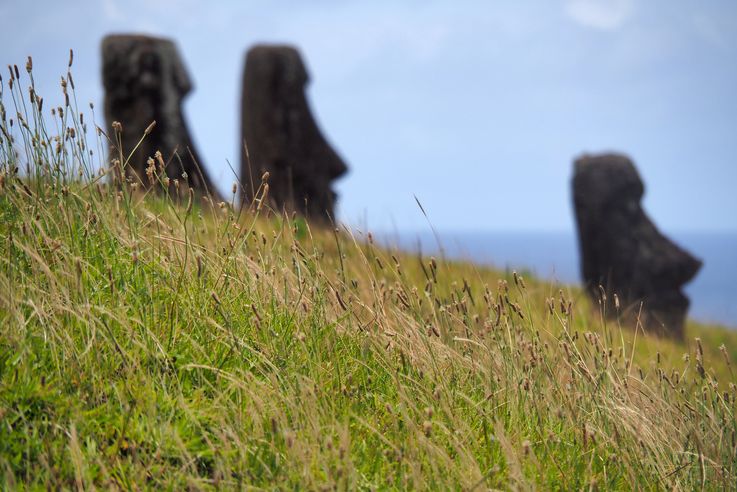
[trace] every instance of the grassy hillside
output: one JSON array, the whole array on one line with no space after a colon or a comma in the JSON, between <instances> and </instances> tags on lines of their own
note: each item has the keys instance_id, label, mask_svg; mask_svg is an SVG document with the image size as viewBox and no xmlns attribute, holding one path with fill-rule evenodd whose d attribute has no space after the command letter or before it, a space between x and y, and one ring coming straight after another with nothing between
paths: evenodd
<instances>
[{"instance_id":1,"label":"grassy hillside","mask_svg":"<svg viewBox=\"0 0 737 492\"><path fill-rule=\"evenodd\" d=\"M153 489L261 488L344 489L632 488L655 489L730 488L737 482L735 404L737 387L730 361L737 357L737 336L724 329L688 323L686 344L678 344L606 321L579 290L465 264L384 251L358 231L313 231L300 219L278 216L259 204L241 211L189 195L182 176L181 197L154 197L134 184L119 190L91 171L93 163L80 114L72 102L44 123L39 100L18 89L17 79L0 117L0 486L7 488L41 487ZM157 187L167 178L156 169Z\"/></svg>"}]
</instances>

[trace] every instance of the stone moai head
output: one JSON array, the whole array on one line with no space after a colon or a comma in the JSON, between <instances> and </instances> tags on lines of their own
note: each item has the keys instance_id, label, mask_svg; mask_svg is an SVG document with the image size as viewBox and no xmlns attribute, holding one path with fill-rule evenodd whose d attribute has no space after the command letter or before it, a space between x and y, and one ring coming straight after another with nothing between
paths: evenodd
<instances>
[{"instance_id":1,"label":"stone moai head","mask_svg":"<svg viewBox=\"0 0 737 492\"><path fill-rule=\"evenodd\" d=\"M251 201L260 184L262 175L269 171L269 196L276 209L294 211L319 222L333 218L336 196L331 187L332 181L347 172L347 166L322 135L310 111L305 94L308 75L298 51L294 47L275 45L258 45L248 50L243 77L241 160L241 180L245 189L245 201Z\"/></svg>"},{"instance_id":2,"label":"stone moai head","mask_svg":"<svg viewBox=\"0 0 737 492\"><path fill-rule=\"evenodd\" d=\"M106 130L112 141L110 152L112 157L118 156L122 150L123 160L130 158L126 170L127 176L148 186L149 182L146 171L148 159L160 151L165 162L166 174L171 179L170 192L174 189L173 180L177 179L184 185L188 184L199 193L216 193L194 146L182 113L182 101L192 88L192 84L175 44L170 40L139 35L111 35L104 38L102 45L102 73L105 92L105 114L107 125ZM122 127L122 149L117 149L115 132L112 128L113 122L120 122ZM156 124L135 150L145 131L154 120Z\"/></svg>"},{"instance_id":3,"label":"stone moai head","mask_svg":"<svg viewBox=\"0 0 737 492\"><path fill-rule=\"evenodd\" d=\"M620 313L631 319L639 318L648 329L681 338L689 301L680 288L695 276L703 263L661 234L643 210L640 203L644 192L644 186L633 163L628 157L618 154L604 154L594 156L584 155L574 161L573 198L578 228L582 276L590 294L597 300L601 298L601 285L606 293L605 308L608 315L617 316L614 294L618 296L620 303Z\"/></svg>"}]
</instances>

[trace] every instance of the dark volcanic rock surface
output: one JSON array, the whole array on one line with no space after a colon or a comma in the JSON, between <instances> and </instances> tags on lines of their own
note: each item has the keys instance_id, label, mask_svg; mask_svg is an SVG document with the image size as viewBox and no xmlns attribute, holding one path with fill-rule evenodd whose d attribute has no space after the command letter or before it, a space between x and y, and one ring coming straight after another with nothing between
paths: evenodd
<instances>
[{"instance_id":1,"label":"dark volcanic rock surface","mask_svg":"<svg viewBox=\"0 0 737 492\"><path fill-rule=\"evenodd\" d=\"M603 286L606 292L606 310L609 315L616 316L613 294L618 294L622 313L633 319L637 317L642 303L642 321L646 327L678 337L683 337L683 326L690 300L681 292L681 287L695 276L702 263L660 233L641 207L644 186L633 163L628 157L618 154L584 155L574 162L573 196L578 228L582 276L591 295L597 300L601 296L599 286Z\"/></svg>"},{"instance_id":2,"label":"dark volcanic rock surface","mask_svg":"<svg viewBox=\"0 0 737 492\"><path fill-rule=\"evenodd\" d=\"M131 153L153 120L157 123L130 158L126 172L129 176L135 172L145 186L149 184L145 171L148 158L154 157L156 151L160 151L166 164L166 173L172 181L170 188L173 193L173 179L179 179L184 184L182 174L186 172L188 183L199 193L217 194L195 147L182 113L182 101L192 88L191 80L175 45L171 40L138 35L111 35L104 38L102 45L102 73L105 92L105 115L107 124L106 133L115 141L112 123L116 121L122 124L122 148L125 159ZM120 151L111 147L111 157L117 156Z\"/></svg>"},{"instance_id":3,"label":"dark volcanic rock surface","mask_svg":"<svg viewBox=\"0 0 737 492\"><path fill-rule=\"evenodd\" d=\"M250 201L257 190L264 172L269 172L270 199L277 210L296 211L314 220L325 221L334 216L335 194L331 188L332 181L346 173L347 166L322 135L312 115L305 96L305 87L308 82L308 74L298 51L294 47L278 45L257 45L248 51L243 77L241 161L241 179L245 188L245 200Z\"/></svg>"}]
</instances>

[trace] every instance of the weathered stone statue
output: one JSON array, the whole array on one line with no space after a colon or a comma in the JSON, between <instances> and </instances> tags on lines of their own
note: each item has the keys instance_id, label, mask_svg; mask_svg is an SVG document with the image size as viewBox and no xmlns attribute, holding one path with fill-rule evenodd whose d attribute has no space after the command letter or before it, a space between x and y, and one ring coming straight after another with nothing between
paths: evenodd
<instances>
[{"instance_id":1,"label":"weathered stone statue","mask_svg":"<svg viewBox=\"0 0 737 492\"><path fill-rule=\"evenodd\" d=\"M682 339L685 319L690 300L681 292L681 287L695 276L703 263L661 234L643 210L640 203L644 192L644 186L632 161L627 156L616 154L584 155L574 162L573 194L580 246L582 277L592 297L601 299L600 286L606 291L606 310L608 315L616 317L617 311L613 294L617 294L620 305L619 313L633 321L639 315L644 327Z\"/></svg>"},{"instance_id":2,"label":"weathered stone statue","mask_svg":"<svg viewBox=\"0 0 737 492\"><path fill-rule=\"evenodd\" d=\"M245 189L245 201L251 201L264 173L268 170L271 202L277 210L296 211L313 220L326 221L334 217L335 194L331 188L331 182L347 172L347 166L324 138L311 113L304 93L308 75L298 51L294 47L277 45L258 45L248 50L243 78L242 109L241 180Z\"/></svg>"},{"instance_id":3,"label":"weathered stone statue","mask_svg":"<svg viewBox=\"0 0 737 492\"><path fill-rule=\"evenodd\" d=\"M133 152L126 167L126 175L148 187L152 181L150 165L146 162L160 151L169 181L170 192L176 193L175 180L183 186L189 185L200 194L217 194L194 145L182 113L182 101L193 87L175 44L171 40L138 35L112 35L104 38L102 45L103 68L102 73L105 92L105 114L108 134L113 142L113 146L110 150L111 159L119 155L113 122L119 122L122 127L122 149L124 160ZM135 151L136 146L148 128L150 132ZM160 165L155 158L157 171ZM154 182L160 182L156 174ZM154 120L155 126L149 127Z\"/></svg>"}]
</instances>

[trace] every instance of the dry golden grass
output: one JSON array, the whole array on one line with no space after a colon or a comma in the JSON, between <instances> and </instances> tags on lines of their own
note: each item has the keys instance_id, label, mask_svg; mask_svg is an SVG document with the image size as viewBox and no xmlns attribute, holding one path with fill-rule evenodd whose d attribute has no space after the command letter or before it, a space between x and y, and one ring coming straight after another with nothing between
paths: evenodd
<instances>
[{"instance_id":1,"label":"dry golden grass","mask_svg":"<svg viewBox=\"0 0 737 492\"><path fill-rule=\"evenodd\" d=\"M449 489L528 488L717 489L733 487L737 477L734 409L737 390L730 362L737 345L734 332L689 323L687 344L678 344L606 321L577 288L555 285L468 264L388 251L357 230L312 231L303 220L272 213L261 201L244 211L189 195L182 177L182 197L155 196L131 182L118 189L102 184L86 144L84 122L73 97L52 115L54 132L45 127L40 98L25 99L13 70L13 87L1 97L15 101L16 117L0 114L0 481L5 488L160 488ZM155 166L151 177L156 188L167 179Z\"/></svg>"}]
</instances>

